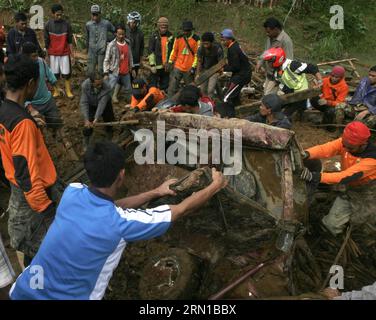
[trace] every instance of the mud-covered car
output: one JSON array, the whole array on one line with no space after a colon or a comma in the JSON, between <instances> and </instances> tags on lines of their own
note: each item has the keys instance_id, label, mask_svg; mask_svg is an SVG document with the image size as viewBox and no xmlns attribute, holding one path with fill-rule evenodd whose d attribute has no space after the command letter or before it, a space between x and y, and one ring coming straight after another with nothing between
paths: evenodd
<instances>
[{"instance_id":1,"label":"mud-covered car","mask_svg":"<svg viewBox=\"0 0 376 320\"><path fill-rule=\"evenodd\" d=\"M109 298L176 299L261 298L302 294L300 286L314 290L320 286L321 275L303 238L308 212L306 185L299 178L303 165L301 155L302 151L295 138L294 132L238 119L221 119L189 114L151 113L125 114L123 121L136 120L136 124L125 130L120 141L128 155L124 192L118 196L138 194L156 187L168 178L175 178L179 181L172 187L178 194L174 197L168 197L149 203L148 208L164 203L174 204L210 183L209 168L213 163L205 165L177 164L158 164L157 161L141 165L135 161L135 155L143 140L138 136L141 129L154 133L154 155L158 153L157 149L158 141L167 130L180 129L180 134L189 132L192 128L208 130L215 129L240 129L242 133L241 173L229 177L229 185L205 207L174 224L165 236L156 240L130 245L112 281L112 287L119 287L119 282L124 282L120 293L118 288L109 294ZM217 163L215 167L224 168L224 163ZM161 133L161 122L165 131ZM167 148L172 142L165 142ZM190 150L186 148L187 155Z\"/></svg>"}]
</instances>

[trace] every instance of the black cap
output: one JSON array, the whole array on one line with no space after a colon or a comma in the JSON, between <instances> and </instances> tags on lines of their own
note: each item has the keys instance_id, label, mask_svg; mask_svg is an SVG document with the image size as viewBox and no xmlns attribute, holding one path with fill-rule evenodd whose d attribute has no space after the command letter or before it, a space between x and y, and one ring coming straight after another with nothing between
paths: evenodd
<instances>
[{"instance_id":1,"label":"black cap","mask_svg":"<svg viewBox=\"0 0 376 320\"><path fill-rule=\"evenodd\" d=\"M276 94L270 94L263 97L262 102L267 108L272 110L272 112L281 112L283 103L282 99Z\"/></svg>"},{"instance_id":2,"label":"black cap","mask_svg":"<svg viewBox=\"0 0 376 320\"><path fill-rule=\"evenodd\" d=\"M198 87L191 85L187 85L189 86L184 87L181 92L177 102L181 105L186 105L194 107L198 106L199 101L198 101L201 95L200 89Z\"/></svg>"},{"instance_id":3,"label":"black cap","mask_svg":"<svg viewBox=\"0 0 376 320\"><path fill-rule=\"evenodd\" d=\"M142 90L146 85L146 83L144 79L135 79L132 84L132 95L137 96L141 96L142 94Z\"/></svg>"},{"instance_id":4,"label":"black cap","mask_svg":"<svg viewBox=\"0 0 376 320\"><path fill-rule=\"evenodd\" d=\"M193 23L190 21L184 21L182 24L182 30L185 31L192 31L193 29Z\"/></svg>"}]
</instances>

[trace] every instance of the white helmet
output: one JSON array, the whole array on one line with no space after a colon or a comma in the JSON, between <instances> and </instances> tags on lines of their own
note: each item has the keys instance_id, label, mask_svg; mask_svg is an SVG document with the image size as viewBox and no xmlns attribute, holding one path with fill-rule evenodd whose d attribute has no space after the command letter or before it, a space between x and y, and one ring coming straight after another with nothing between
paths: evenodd
<instances>
[{"instance_id":1,"label":"white helmet","mask_svg":"<svg viewBox=\"0 0 376 320\"><path fill-rule=\"evenodd\" d=\"M135 11L131 12L127 15L127 23L133 22L137 22L136 23L137 26L141 24L141 17L140 13L139 13Z\"/></svg>"}]
</instances>

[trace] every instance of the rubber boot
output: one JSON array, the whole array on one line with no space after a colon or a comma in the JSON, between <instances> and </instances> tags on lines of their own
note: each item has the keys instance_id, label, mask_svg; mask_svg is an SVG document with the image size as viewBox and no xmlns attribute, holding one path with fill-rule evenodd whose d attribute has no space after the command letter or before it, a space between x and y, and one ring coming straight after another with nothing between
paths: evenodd
<instances>
[{"instance_id":1,"label":"rubber boot","mask_svg":"<svg viewBox=\"0 0 376 320\"><path fill-rule=\"evenodd\" d=\"M58 98L60 95L59 88L58 90L57 82L53 87L53 96L54 98Z\"/></svg>"},{"instance_id":2,"label":"rubber boot","mask_svg":"<svg viewBox=\"0 0 376 320\"><path fill-rule=\"evenodd\" d=\"M65 90L66 96L70 99L74 98L74 96L71 90L71 85L70 80L65 80Z\"/></svg>"},{"instance_id":3,"label":"rubber boot","mask_svg":"<svg viewBox=\"0 0 376 320\"><path fill-rule=\"evenodd\" d=\"M116 104L119 103L118 96L121 86L118 84L116 84L114 90L114 92L112 98L112 102Z\"/></svg>"}]
</instances>

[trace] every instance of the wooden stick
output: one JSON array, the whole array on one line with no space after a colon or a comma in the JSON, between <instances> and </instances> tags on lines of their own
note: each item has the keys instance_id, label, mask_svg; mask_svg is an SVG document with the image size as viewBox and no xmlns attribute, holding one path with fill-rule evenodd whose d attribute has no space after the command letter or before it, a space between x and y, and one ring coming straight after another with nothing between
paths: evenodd
<instances>
[{"instance_id":1,"label":"wooden stick","mask_svg":"<svg viewBox=\"0 0 376 320\"><path fill-rule=\"evenodd\" d=\"M210 299L207 300L217 300L221 298L227 293L233 289L249 277L255 274L268 264L267 263L267 262L260 264L254 268L253 268L247 272L242 276L237 279L233 282L227 286L219 292L208 298Z\"/></svg>"},{"instance_id":2,"label":"wooden stick","mask_svg":"<svg viewBox=\"0 0 376 320\"><path fill-rule=\"evenodd\" d=\"M346 59L338 60L330 61L319 63L318 62L317 66L329 65L332 64L336 64L345 62L354 61L356 60L356 58L352 58L350 59Z\"/></svg>"},{"instance_id":3,"label":"wooden stick","mask_svg":"<svg viewBox=\"0 0 376 320\"><path fill-rule=\"evenodd\" d=\"M349 240L351 234L352 228L352 226L351 226L349 227L348 227L346 235L341 247L337 254L337 255L332 265L337 265L339 261ZM326 287L328 281L329 281L331 275L329 272L324 282L323 283L320 291L324 290Z\"/></svg>"},{"instance_id":4,"label":"wooden stick","mask_svg":"<svg viewBox=\"0 0 376 320\"><path fill-rule=\"evenodd\" d=\"M109 122L101 123L96 123L95 126L98 127L116 126L131 125L135 125L139 124L139 120L128 120L126 121Z\"/></svg>"},{"instance_id":5,"label":"wooden stick","mask_svg":"<svg viewBox=\"0 0 376 320\"><path fill-rule=\"evenodd\" d=\"M355 74L358 78L361 78L360 74L358 73L353 63L351 62L353 61L349 61L349 63L353 70Z\"/></svg>"},{"instance_id":6,"label":"wooden stick","mask_svg":"<svg viewBox=\"0 0 376 320\"><path fill-rule=\"evenodd\" d=\"M311 127L332 127L343 128L347 126L343 124L342 124L319 124L315 125L311 125ZM368 129L372 132L376 132L376 130L374 129Z\"/></svg>"}]
</instances>

